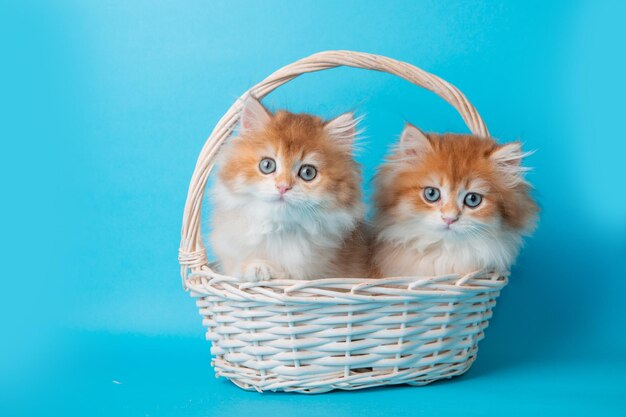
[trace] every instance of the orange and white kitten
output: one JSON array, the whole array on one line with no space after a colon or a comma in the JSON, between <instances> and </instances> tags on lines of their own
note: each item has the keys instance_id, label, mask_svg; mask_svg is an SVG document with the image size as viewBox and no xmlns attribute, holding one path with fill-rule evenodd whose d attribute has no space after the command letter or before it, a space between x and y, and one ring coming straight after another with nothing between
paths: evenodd
<instances>
[{"instance_id":1,"label":"orange and white kitten","mask_svg":"<svg viewBox=\"0 0 626 417\"><path fill-rule=\"evenodd\" d=\"M412 125L407 125L401 135L400 143L377 174L376 206L377 212L375 218L376 237L373 247L374 276L426 276L453 273L466 273L481 269L507 271L514 261L522 244L523 236L531 233L535 225L538 209L529 192L529 186L522 175L528 170L521 166L523 154L520 143L498 144L490 138L452 134L425 134Z\"/></svg>"},{"instance_id":2,"label":"orange and white kitten","mask_svg":"<svg viewBox=\"0 0 626 417\"><path fill-rule=\"evenodd\" d=\"M363 228L364 205L361 200L361 170L352 157L357 121L352 113L347 113L327 122L315 116L281 111L272 114L256 99L250 98L243 104L238 137L232 138L225 146L219 161L219 172L213 192L212 245L225 273L249 281L266 280L271 278L306 279L366 276L367 246Z\"/></svg>"}]
</instances>

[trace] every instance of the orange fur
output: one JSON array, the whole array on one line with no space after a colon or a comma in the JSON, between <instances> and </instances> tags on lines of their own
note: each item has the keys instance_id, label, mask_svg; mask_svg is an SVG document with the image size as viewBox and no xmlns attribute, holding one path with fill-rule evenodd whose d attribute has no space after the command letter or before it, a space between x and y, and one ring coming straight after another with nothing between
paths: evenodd
<instances>
[{"instance_id":1,"label":"orange fur","mask_svg":"<svg viewBox=\"0 0 626 417\"><path fill-rule=\"evenodd\" d=\"M300 184L313 194L332 193L336 195L337 204L344 207L360 200L360 169L348 149L333 142L324 131L325 122L321 118L306 114L296 114L285 111L278 111L271 119L264 130L246 132L230 144L228 163L224 165L219 174L224 183L232 183L235 178L242 177L247 181L257 181L263 179L263 175L258 168L258 163L270 150L279 155L284 162L291 165L302 159L308 154L314 154L320 158L317 164L320 172L319 182ZM284 180L291 184L298 179L288 175Z\"/></svg>"},{"instance_id":2,"label":"orange fur","mask_svg":"<svg viewBox=\"0 0 626 417\"><path fill-rule=\"evenodd\" d=\"M524 181L512 188L507 187L501 180L501 173L488 157L500 146L492 139L468 135L449 134L437 135L428 133L428 138L433 148L433 152L428 152L423 161L404 165L399 171L392 186L379 188L376 199L378 208L384 210L396 205L401 199L409 199L417 212L433 209L422 197L422 188L431 185L430 178L437 178L443 183L450 184L455 190L462 186L467 187L472 179L482 179L488 184L489 190L484 196L495 204L493 205L484 205L473 211L472 216L487 218L499 214L511 227L522 228L537 213L537 207L529 194L529 187ZM389 159L389 164L381 168L378 176L385 176L398 167L395 163L404 158L399 151L393 154Z\"/></svg>"}]
</instances>

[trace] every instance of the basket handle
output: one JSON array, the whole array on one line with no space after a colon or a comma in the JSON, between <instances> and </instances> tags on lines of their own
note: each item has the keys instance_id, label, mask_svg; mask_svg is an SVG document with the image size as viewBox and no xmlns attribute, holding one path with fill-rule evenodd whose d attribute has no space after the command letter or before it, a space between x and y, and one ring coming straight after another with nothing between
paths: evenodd
<instances>
[{"instance_id":1,"label":"basket handle","mask_svg":"<svg viewBox=\"0 0 626 417\"><path fill-rule=\"evenodd\" d=\"M260 99L282 85L302 74L343 66L367 69L393 74L433 92L443 98L457 110L472 133L479 136L488 137L489 133L483 121L474 107L457 88L440 78L410 64L379 55L359 52L338 50L317 53L281 68L243 94L230 108L219 121L200 152L189 187L184 211L179 256L183 285L186 289L186 280L189 272L209 268L205 249L202 242L201 229L201 218L202 200L208 177L213 167L218 149L230 135L238 122L244 99L250 95Z\"/></svg>"}]
</instances>

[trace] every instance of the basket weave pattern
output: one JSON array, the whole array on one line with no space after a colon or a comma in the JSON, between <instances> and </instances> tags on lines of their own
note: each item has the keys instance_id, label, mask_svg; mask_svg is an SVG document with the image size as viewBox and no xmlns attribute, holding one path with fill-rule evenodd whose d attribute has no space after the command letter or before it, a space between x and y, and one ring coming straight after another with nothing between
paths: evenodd
<instances>
[{"instance_id":1,"label":"basket weave pattern","mask_svg":"<svg viewBox=\"0 0 626 417\"><path fill-rule=\"evenodd\" d=\"M213 364L217 376L225 376L243 389L295 391L306 393L318 393L336 389L357 389L375 386L405 383L420 385L461 374L469 368L476 357L478 341L482 339L496 299L507 280L506 275L483 271L463 275L369 279L332 278L313 280L276 280L254 283L241 283L238 279L218 274L207 259L200 230L202 200L208 177L213 167L218 149L237 125L243 101L238 99L220 120L201 151L190 185L185 208L179 257L183 285L195 297L212 345ZM342 66L348 66L392 73L436 93L457 109L472 132L480 136L488 136L489 132L475 109L458 89L441 79L409 64L376 55L347 51L327 51L310 56L280 69L244 94L242 100L251 94L260 99L276 88L301 74Z\"/></svg>"}]
</instances>

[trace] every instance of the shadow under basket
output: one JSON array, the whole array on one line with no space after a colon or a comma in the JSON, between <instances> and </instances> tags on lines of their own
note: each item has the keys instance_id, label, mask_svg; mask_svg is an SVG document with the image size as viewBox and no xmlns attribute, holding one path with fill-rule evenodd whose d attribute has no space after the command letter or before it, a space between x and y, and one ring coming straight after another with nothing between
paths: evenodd
<instances>
[{"instance_id":1,"label":"shadow under basket","mask_svg":"<svg viewBox=\"0 0 626 417\"><path fill-rule=\"evenodd\" d=\"M217 273L214 265L208 263L200 229L203 194L219 148L228 138L237 124L243 101L239 99L220 120L201 151L191 182L185 208L179 257L184 288L195 298L212 344L213 366L217 376L224 376L243 389L262 391L289 391L305 393L321 393L336 389L351 390L384 385L403 384L421 385L462 374L469 369L477 354L477 344L484 336L496 299L507 282L507 274L487 271L431 277L410 277L375 279L333 278L310 280L276 280L248 283ZM458 110L473 134L488 137L489 133L478 113L458 89L443 80L412 65L377 55L347 51L329 51L316 54L280 69L244 94L242 99L251 94L260 99L279 86L304 73L342 66L348 66L392 73L438 94Z\"/></svg>"}]
</instances>

